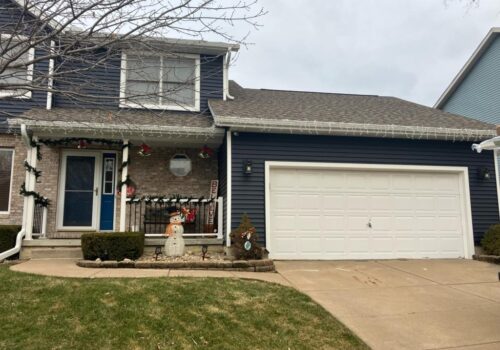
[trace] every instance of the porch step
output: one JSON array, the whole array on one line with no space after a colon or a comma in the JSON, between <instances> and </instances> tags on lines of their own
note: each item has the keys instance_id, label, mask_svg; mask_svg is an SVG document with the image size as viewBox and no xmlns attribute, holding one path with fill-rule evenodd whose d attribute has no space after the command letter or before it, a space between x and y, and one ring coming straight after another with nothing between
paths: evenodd
<instances>
[{"instance_id":1,"label":"porch step","mask_svg":"<svg viewBox=\"0 0 500 350\"><path fill-rule=\"evenodd\" d=\"M82 252L80 247L31 247L27 246L22 248L20 255L20 259L61 259L63 258L68 259L82 259L83 257Z\"/></svg>"}]
</instances>

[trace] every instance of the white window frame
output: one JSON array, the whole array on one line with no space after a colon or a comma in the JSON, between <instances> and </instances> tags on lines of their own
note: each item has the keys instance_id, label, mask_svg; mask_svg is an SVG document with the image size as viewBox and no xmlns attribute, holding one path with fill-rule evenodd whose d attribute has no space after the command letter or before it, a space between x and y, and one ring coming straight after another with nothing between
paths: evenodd
<instances>
[{"instance_id":1,"label":"white window frame","mask_svg":"<svg viewBox=\"0 0 500 350\"><path fill-rule=\"evenodd\" d=\"M102 187L102 165L103 151L95 150L83 150L85 151L68 150L64 149L61 155L61 159L59 168L60 174L58 186L57 208L56 215L56 231L66 231L70 232L77 231L81 231L90 232L99 231ZM90 156L95 157L94 182L94 187L99 193L94 197L93 206L92 226L64 226L63 222L64 218L65 189L66 181L66 171L67 157L70 156Z\"/></svg>"},{"instance_id":2,"label":"white window frame","mask_svg":"<svg viewBox=\"0 0 500 350\"><path fill-rule=\"evenodd\" d=\"M115 193L115 188L116 168L116 154L114 158L108 157L106 157L103 153L103 170L102 191L102 195L114 195ZM112 162L112 169L113 167L112 180L110 181L106 181L105 178L106 169L104 168L106 164L105 163L108 159L113 161ZM111 182L111 191L110 193L106 192L106 183L108 183Z\"/></svg>"},{"instance_id":3,"label":"white window frame","mask_svg":"<svg viewBox=\"0 0 500 350\"><path fill-rule=\"evenodd\" d=\"M10 182L9 194L8 205L7 211L0 211L0 214L10 214L11 207L12 201L12 195L13 181L15 157L15 149L3 147L0 147L0 151L11 151L12 155L11 167Z\"/></svg>"},{"instance_id":4,"label":"white window frame","mask_svg":"<svg viewBox=\"0 0 500 350\"><path fill-rule=\"evenodd\" d=\"M22 94L16 89L14 90L0 90L0 98L8 97L22 99L32 99L32 91L30 90ZM19 35L5 34L0 34L1 40L7 40L14 37L13 42L17 38L20 40L27 40L27 37ZM31 83L33 81L34 69L34 65L30 63L27 67L27 83ZM35 48L31 47L28 51L28 61L33 61L35 56ZM23 88L19 90L24 90Z\"/></svg>"},{"instance_id":5,"label":"white window frame","mask_svg":"<svg viewBox=\"0 0 500 350\"><path fill-rule=\"evenodd\" d=\"M139 55L153 57L160 57L160 75L162 75L163 63L163 57L187 58L195 60L195 76L194 80L195 98L195 105L169 104L140 104L128 101L127 100L126 92L127 76L127 52L122 52L121 63L120 86L120 107L125 108L150 109L159 109L185 111L200 111L200 76L201 72L200 65L200 55L192 54L166 54L160 55L152 53L143 53L131 51L127 51L129 55ZM162 79L160 79L160 90L162 86Z\"/></svg>"}]
</instances>

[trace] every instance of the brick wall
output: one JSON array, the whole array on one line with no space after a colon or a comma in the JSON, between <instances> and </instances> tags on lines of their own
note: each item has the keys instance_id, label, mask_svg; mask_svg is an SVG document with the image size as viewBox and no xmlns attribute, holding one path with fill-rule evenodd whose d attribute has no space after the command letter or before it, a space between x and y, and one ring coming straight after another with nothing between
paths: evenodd
<instances>
[{"instance_id":1,"label":"brick wall","mask_svg":"<svg viewBox=\"0 0 500 350\"><path fill-rule=\"evenodd\" d=\"M131 164L128 171L131 178L136 184L137 188L136 195L171 195L176 194L199 197L202 196L208 197L209 193L211 180L218 178L218 164L216 151L212 158L206 159L202 159L198 157L199 149L179 149L154 147L151 156L145 157L138 155L138 148L132 147L130 153ZM184 177L177 177L170 173L169 168L169 160L177 153L184 153L192 160L192 169L191 173Z\"/></svg>"}]
</instances>

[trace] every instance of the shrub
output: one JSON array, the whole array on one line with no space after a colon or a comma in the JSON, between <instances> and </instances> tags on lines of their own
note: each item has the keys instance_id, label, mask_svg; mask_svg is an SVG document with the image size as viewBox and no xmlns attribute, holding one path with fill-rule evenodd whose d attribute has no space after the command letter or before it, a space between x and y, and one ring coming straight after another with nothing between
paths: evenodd
<instances>
[{"instance_id":1,"label":"shrub","mask_svg":"<svg viewBox=\"0 0 500 350\"><path fill-rule=\"evenodd\" d=\"M500 256L500 224L495 224L490 227L486 232L481 242L481 246L482 246L486 254L491 255L495 255Z\"/></svg>"},{"instance_id":2,"label":"shrub","mask_svg":"<svg viewBox=\"0 0 500 350\"><path fill-rule=\"evenodd\" d=\"M231 238L233 251L235 258L239 260L258 259L262 259L262 249L258 242L258 235L247 214L244 214L242 217L241 222L238 228L231 232Z\"/></svg>"},{"instance_id":3,"label":"shrub","mask_svg":"<svg viewBox=\"0 0 500 350\"><path fill-rule=\"evenodd\" d=\"M82 235L81 240L81 244L84 258L88 260L94 260L98 258L102 260L115 260L119 261L126 258L131 259L137 259L143 254L144 248L144 233L136 232L111 232L109 233L87 233Z\"/></svg>"},{"instance_id":4,"label":"shrub","mask_svg":"<svg viewBox=\"0 0 500 350\"><path fill-rule=\"evenodd\" d=\"M15 225L0 225L0 253L8 250L14 247L16 242L17 233L21 230L21 226ZM8 259L18 259L18 254L16 254Z\"/></svg>"}]
</instances>

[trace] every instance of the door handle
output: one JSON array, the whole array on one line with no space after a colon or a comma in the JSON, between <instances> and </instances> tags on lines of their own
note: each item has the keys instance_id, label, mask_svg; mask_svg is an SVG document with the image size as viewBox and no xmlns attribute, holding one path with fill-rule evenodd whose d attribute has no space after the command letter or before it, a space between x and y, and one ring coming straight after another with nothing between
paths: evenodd
<instances>
[{"instance_id":1,"label":"door handle","mask_svg":"<svg viewBox=\"0 0 500 350\"><path fill-rule=\"evenodd\" d=\"M94 190L96 196L98 196L99 192L98 188L97 186Z\"/></svg>"}]
</instances>

